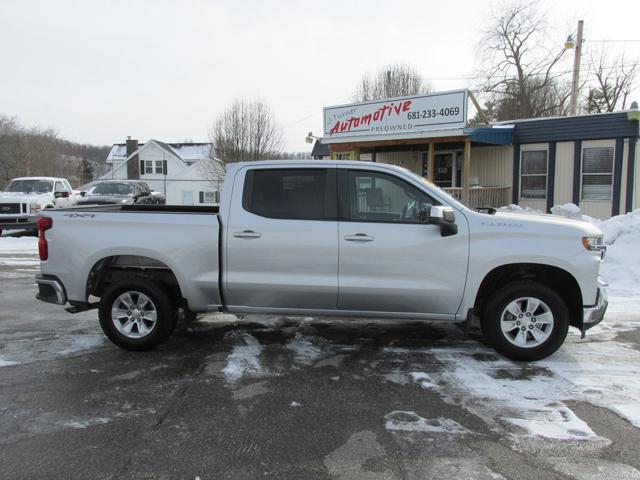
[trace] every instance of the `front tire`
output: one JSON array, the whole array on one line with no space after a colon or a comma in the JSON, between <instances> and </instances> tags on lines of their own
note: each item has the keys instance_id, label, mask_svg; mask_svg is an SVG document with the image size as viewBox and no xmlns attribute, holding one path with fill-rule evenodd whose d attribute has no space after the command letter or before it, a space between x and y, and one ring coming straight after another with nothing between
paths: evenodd
<instances>
[{"instance_id":1,"label":"front tire","mask_svg":"<svg viewBox=\"0 0 640 480\"><path fill-rule=\"evenodd\" d=\"M513 360L524 361L533 361L545 358L557 351L563 343L567 335L569 326L569 312L566 304L558 293L546 286L534 281L517 281L499 288L488 300L482 313L482 328L485 337L498 352Z\"/></svg>"},{"instance_id":2,"label":"front tire","mask_svg":"<svg viewBox=\"0 0 640 480\"><path fill-rule=\"evenodd\" d=\"M176 322L176 309L170 301L171 296L156 283L143 279L121 281L113 285L105 292L100 301L99 310L99 320L104 333L113 343L124 349L135 351L151 350L169 337Z\"/></svg>"}]
</instances>

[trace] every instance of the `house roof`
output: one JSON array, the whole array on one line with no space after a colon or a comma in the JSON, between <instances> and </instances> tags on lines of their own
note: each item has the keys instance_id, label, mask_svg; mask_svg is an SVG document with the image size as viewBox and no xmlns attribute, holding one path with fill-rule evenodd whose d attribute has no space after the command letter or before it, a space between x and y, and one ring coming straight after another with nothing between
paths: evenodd
<instances>
[{"instance_id":1,"label":"house roof","mask_svg":"<svg viewBox=\"0 0 640 480\"><path fill-rule=\"evenodd\" d=\"M197 162L209 156L209 154L212 144L203 142L167 143L154 140L159 146L176 155L189 164ZM127 159L126 150L126 143L117 143L112 146L105 163L119 163ZM141 143L137 147L142 148L145 144Z\"/></svg>"},{"instance_id":2,"label":"house roof","mask_svg":"<svg viewBox=\"0 0 640 480\"><path fill-rule=\"evenodd\" d=\"M330 146L327 144L323 144L320 139L317 139L314 144L311 154L312 157L323 157L330 156L331 152Z\"/></svg>"}]
</instances>

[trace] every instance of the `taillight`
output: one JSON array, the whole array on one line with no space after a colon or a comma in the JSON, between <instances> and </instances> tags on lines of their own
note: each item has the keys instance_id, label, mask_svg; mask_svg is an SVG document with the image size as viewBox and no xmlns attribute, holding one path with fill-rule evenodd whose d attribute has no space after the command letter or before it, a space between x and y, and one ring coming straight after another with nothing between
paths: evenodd
<instances>
[{"instance_id":1,"label":"taillight","mask_svg":"<svg viewBox=\"0 0 640 480\"><path fill-rule=\"evenodd\" d=\"M37 224L39 240L38 239L39 256L41 261L46 261L48 258L48 246L47 241L45 235L45 231L51 228L53 223L51 218L47 217L39 217L37 220Z\"/></svg>"}]
</instances>

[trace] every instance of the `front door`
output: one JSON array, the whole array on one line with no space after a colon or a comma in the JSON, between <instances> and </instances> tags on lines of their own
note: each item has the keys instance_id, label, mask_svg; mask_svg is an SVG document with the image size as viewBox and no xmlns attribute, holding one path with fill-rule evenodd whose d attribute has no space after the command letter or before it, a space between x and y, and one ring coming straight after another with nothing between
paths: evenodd
<instances>
[{"instance_id":1,"label":"front door","mask_svg":"<svg viewBox=\"0 0 640 480\"><path fill-rule=\"evenodd\" d=\"M247 167L237 174L233 189L229 218L225 226L226 276L225 301L230 311L249 311L254 307L282 310L335 310L337 301L337 277L338 259L336 189L336 168L317 168L285 168Z\"/></svg>"},{"instance_id":2,"label":"front door","mask_svg":"<svg viewBox=\"0 0 640 480\"><path fill-rule=\"evenodd\" d=\"M463 153L459 151L450 151L436 152L434 153L434 183L443 188L460 187L462 174L461 175L462 163L461 158Z\"/></svg>"},{"instance_id":3,"label":"front door","mask_svg":"<svg viewBox=\"0 0 640 480\"><path fill-rule=\"evenodd\" d=\"M468 229L465 219L457 212L458 234L442 238L439 226L420 222L420 211L439 203L421 189L398 174L371 169L339 167L339 192L340 196L339 229L340 258L338 309L377 312L452 315L457 312L464 290L468 257Z\"/></svg>"}]
</instances>

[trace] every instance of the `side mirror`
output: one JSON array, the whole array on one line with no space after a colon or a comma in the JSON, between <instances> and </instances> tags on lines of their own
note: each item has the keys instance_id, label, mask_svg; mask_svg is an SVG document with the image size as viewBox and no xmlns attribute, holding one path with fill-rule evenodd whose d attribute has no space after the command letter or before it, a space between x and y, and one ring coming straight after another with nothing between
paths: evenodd
<instances>
[{"instance_id":1,"label":"side mirror","mask_svg":"<svg viewBox=\"0 0 640 480\"><path fill-rule=\"evenodd\" d=\"M87 193L86 191L81 191L80 194L80 196L84 197Z\"/></svg>"},{"instance_id":2,"label":"side mirror","mask_svg":"<svg viewBox=\"0 0 640 480\"><path fill-rule=\"evenodd\" d=\"M54 194L54 198L67 198L70 196L70 192L55 192Z\"/></svg>"},{"instance_id":3,"label":"side mirror","mask_svg":"<svg viewBox=\"0 0 640 480\"><path fill-rule=\"evenodd\" d=\"M458 230L455 220L455 213L451 207L437 206L432 206L429 212L429 217L427 223L431 224L440 225L441 229L441 237L449 236L457 234Z\"/></svg>"}]
</instances>

